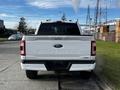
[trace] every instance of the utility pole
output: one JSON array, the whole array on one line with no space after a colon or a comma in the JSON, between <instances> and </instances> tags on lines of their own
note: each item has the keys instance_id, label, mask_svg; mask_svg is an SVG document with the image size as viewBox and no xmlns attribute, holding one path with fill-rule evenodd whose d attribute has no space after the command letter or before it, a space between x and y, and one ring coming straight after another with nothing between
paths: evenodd
<instances>
[{"instance_id":1,"label":"utility pole","mask_svg":"<svg viewBox=\"0 0 120 90\"><path fill-rule=\"evenodd\" d=\"M90 23L90 6L88 4L87 14L86 21L86 25L89 25Z\"/></svg>"},{"instance_id":2,"label":"utility pole","mask_svg":"<svg viewBox=\"0 0 120 90\"><path fill-rule=\"evenodd\" d=\"M99 14L99 25L103 24L102 23L102 9L100 5Z\"/></svg>"},{"instance_id":3,"label":"utility pole","mask_svg":"<svg viewBox=\"0 0 120 90\"><path fill-rule=\"evenodd\" d=\"M101 25L103 23L103 24L106 24L107 23L107 19L108 17L107 16L108 16L108 7L107 6L108 4L106 0L106 3L105 4L106 4L106 7L103 10L100 2L99 2L98 18L99 18L99 25ZM103 20L105 20L103 21ZM104 23L103 22L104 22Z\"/></svg>"},{"instance_id":4,"label":"utility pole","mask_svg":"<svg viewBox=\"0 0 120 90\"><path fill-rule=\"evenodd\" d=\"M108 17L107 18L108 12L108 8L106 4L106 18L105 16L106 20L106 24L107 23Z\"/></svg>"},{"instance_id":5,"label":"utility pole","mask_svg":"<svg viewBox=\"0 0 120 90\"><path fill-rule=\"evenodd\" d=\"M100 0L97 0L96 4L95 17L95 22L94 20L95 26L95 31L96 33L98 22L99 9Z\"/></svg>"},{"instance_id":6,"label":"utility pole","mask_svg":"<svg viewBox=\"0 0 120 90\"><path fill-rule=\"evenodd\" d=\"M87 14L86 21L86 25L88 25L91 31L91 25L92 19L90 15L90 6L88 4Z\"/></svg>"}]
</instances>

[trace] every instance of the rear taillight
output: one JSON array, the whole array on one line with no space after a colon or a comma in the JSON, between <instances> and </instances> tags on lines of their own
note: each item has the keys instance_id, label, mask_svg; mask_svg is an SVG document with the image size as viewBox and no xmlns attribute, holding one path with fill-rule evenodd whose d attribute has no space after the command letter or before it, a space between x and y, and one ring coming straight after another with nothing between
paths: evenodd
<instances>
[{"instance_id":1,"label":"rear taillight","mask_svg":"<svg viewBox=\"0 0 120 90\"><path fill-rule=\"evenodd\" d=\"M20 55L25 56L26 54L25 44L25 40L21 40L23 41L20 41Z\"/></svg>"},{"instance_id":2,"label":"rear taillight","mask_svg":"<svg viewBox=\"0 0 120 90\"><path fill-rule=\"evenodd\" d=\"M91 56L95 56L96 54L96 42L95 41L91 41Z\"/></svg>"}]
</instances>

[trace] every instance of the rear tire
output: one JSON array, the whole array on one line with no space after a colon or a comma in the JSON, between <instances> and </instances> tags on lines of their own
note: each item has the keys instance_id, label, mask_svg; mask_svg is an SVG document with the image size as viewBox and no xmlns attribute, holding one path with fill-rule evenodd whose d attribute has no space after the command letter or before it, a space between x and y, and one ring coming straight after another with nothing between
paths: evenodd
<instances>
[{"instance_id":1,"label":"rear tire","mask_svg":"<svg viewBox=\"0 0 120 90\"><path fill-rule=\"evenodd\" d=\"M85 79L90 79L91 75L92 77L93 71L83 71L81 72L80 73L82 78Z\"/></svg>"},{"instance_id":2,"label":"rear tire","mask_svg":"<svg viewBox=\"0 0 120 90\"><path fill-rule=\"evenodd\" d=\"M36 79L37 77L37 75L38 71L26 70L26 74L27 78L32 79Z\"/></svg>"}]
</instances>

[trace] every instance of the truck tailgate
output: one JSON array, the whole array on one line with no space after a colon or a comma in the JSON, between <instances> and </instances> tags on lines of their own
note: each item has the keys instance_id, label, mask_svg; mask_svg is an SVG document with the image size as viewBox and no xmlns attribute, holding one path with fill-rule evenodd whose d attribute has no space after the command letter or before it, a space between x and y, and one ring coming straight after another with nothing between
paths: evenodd
<instances>
[{"instance_id":1,"label":"truck tailgate","mask_svg":"<svg viewBox=\"0 0 120 90\"><path fill-rule=\"evenodd\" d=\"M31 60L74 60L72 59L79 60L86 59L87 61L87 57L89 59L91 55L91 41L94 40L94 37L90 36L27 36L25 37L26 43L26 59Z\"/></svg>"}]
</instances>

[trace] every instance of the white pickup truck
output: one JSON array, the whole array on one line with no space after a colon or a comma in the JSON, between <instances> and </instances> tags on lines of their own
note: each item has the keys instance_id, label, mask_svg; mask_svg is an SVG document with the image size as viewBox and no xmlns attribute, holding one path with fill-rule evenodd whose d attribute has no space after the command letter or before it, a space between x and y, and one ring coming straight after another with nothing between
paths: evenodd
<instances>
[{"instance_id":1,"label":"white pickup truck","mask_svg":"<svg viewBox=\"0 0 120 90\"><path fill-rule=\"evenodd\" d=\"M80 26L78 23L57 21L55 22L47 22L41 23L39 28L35 33L35 35L31 36L23 36L22 40L20 44L20 48L21 58L22 59L21 64L22 69L26 71L26 76L31 79L33 79L37 77L38 71L82 71L92 73L90 72L94 70L96 63L95 59L96 57L96 44L94 36L85 36L81 34L81 31Z\"/></svg>"}]
</instances>

